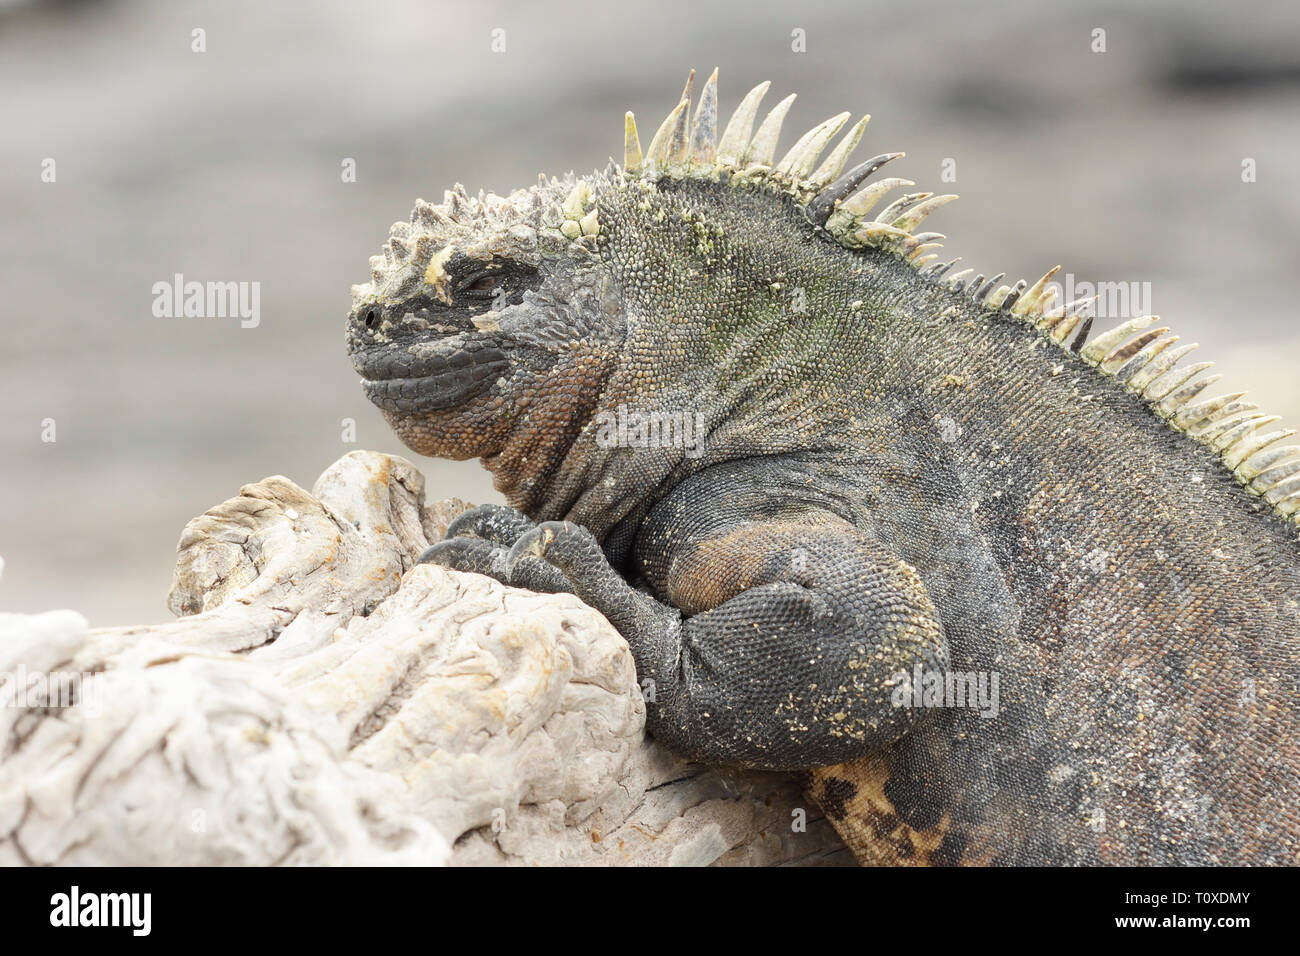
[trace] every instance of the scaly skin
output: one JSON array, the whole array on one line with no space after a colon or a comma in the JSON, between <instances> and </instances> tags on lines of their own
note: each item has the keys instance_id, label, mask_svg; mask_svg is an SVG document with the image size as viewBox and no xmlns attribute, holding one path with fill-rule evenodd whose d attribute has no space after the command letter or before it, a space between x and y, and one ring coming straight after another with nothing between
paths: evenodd
<instances>
[{"instance_id":1,"label":"scaly skin","mask_svg":"<svg viewBox=\"0 0 1300 956\"><path fill-rule=\"evenodd\" d=\"M486 506L461 517L425 558L542 591L570 590L605 614L628 640L644 687L650 733L682 754L707 763L811 772L810 790L862 861L907 863L1300 863L1300 759L1295 746L1300 577L1294 525L1245 488L1213 451L1167 423L1091 358L1045 337L1043 303L1012 316L1004 287L980 296L916 271L919 240L864 233L840 211L819 223L806 173L776 185L750 162L720 176L710 149L696 148L694 172L671 136L650 146L639 174L616 170L478 201L454 193L437 209L421 203L356 297L347 343L368 391L406 444L424 455L482 458L513 508ZM898 707L917 670L998 676L997 715L966 707ZM687 413L703 435L697 448L611 445L605 424L621 410Z\"/></svg>"}]
</instances>

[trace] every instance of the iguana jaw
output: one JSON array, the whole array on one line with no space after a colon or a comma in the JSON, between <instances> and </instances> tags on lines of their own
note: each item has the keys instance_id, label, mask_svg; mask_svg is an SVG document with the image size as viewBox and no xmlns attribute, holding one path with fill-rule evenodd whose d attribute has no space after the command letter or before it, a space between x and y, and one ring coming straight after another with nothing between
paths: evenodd
<instances>
[{"instance_id":1,"label":"iguana jaw","mask_svg":"<svg viewBox=\"0 0 1300 956\"><path fill-rule=\"evenodd\" d=\"M367 398L377 406L403 443L419 454L461 460L478 457L496 474L499 489L509 498L546 484L547 473L561 461L567 448L556 447L553 435L572 436L585 425L614 355L621 327L590 294L594 278L583 279L566 270L557 280L565 294L561 300L546 281L519 302L502 308L477 311L367 302L355 308L349 324L349 354Z\"/></svg>"},{"instance_id":2,"label":"iguana jaw","mask_svg":"<svg viewBox=\"0 0 1300 956\"><path fill-rule=\"evenodd\" d=\"M447 408L467 402L487 389L509 369L509 361L503 349L479 336L456 335L448 338L413 345L403 350L384 348L359 351L352 355L354 367L362 377L362 386L368 398L383 411L398 414L413 414Z\"/></svg>"}]
</instances>

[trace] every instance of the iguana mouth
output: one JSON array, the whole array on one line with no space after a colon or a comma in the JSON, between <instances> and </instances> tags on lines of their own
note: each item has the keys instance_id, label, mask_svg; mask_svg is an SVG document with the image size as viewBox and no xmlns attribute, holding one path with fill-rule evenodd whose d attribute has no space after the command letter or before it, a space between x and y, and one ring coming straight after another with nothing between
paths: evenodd
<instances>
[{"instance_id":1,"label":"iguana mouth","mask_svg":"<svg viewBox=\"0 0 1300 956\"><path fill-rule=\"evenodd\" d=\"M489 387L508 367L508 361L501 350L489 347L474 349L457 349L448 353L416 356L406 351L383 349L356 353L353 357L354 368L362 375L362 386L370 401L385 411L407 413L436 410L460 404Z\"/></svg>"}]
</instances>

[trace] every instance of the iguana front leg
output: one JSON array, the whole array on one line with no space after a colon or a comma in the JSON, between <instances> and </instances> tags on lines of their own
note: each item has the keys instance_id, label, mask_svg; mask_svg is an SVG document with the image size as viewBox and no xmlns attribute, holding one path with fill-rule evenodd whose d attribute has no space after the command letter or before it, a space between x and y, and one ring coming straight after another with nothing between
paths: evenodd
<instances>
[{"instance_id":1,"label":"iguana front leg","mask_svg":"<svg viewBox=\"0 0 1300 956\"><path fill-rule=\"evenodd\" d=\"M895 687L912 679L913 666L943 670L948 657L941 627L915 571L835 515L812 509L780 518L705 522L709 527L684 527L670 497L649 516L637 547L654 555L642 563L649 583L668 604L630 586L607 562L598 542L585 528L565 521L531 526L525 517L491 505L463 515L421 560L488 574L510 584L541 590L569 590L606 615L629 642L647 700L648 728L656 738L681 754L709 763L780 770L801 769L843 762L874 751L897 739L920 715L914 710L893 705Z\"/></svg>"},{"instance_id":2,"label":"iguana front leg","mask_svg":"<svg viewBox=\"0 0 1300 956\"><path fill-rule=\"evenodd\" d=\"M779 770L813 768L855 759L894 742L922 716L919 710L894 704L895 690L908 691L917 663L926 671L947 669L947 646L938 616L915 570L803 491L767 487L760 468L722 466L690 478L651 510L638 535L635 549L645 578L656 594L685 614L679 632L647 636L643 645L633 645L640 677L653 679L659 700L648 712L652 734L671 747L710 762Z\"/></svg>"}]
</instances>

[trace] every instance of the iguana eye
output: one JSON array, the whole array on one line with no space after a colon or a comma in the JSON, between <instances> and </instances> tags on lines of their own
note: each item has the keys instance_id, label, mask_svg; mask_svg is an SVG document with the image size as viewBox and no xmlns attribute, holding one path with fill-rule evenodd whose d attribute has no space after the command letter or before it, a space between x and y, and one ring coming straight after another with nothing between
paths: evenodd
<instances>
[{"instance_id":1,"label":"iguana eye","mask_svg":"<svg viewBox=\"0 0 1300 956\"><path fill-rule=\"evenodd\" d=\"M496 288L498 281L498 277L494 275L483 275L466 284L462 289L463 292L470 295L490 295Z\"/></svg>"}]
</instances>

